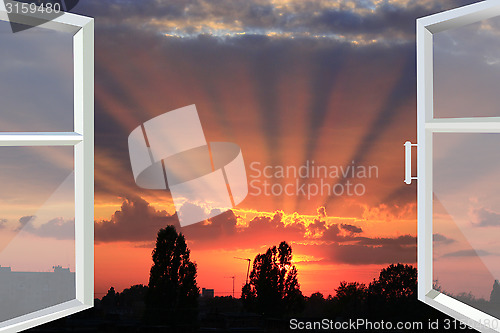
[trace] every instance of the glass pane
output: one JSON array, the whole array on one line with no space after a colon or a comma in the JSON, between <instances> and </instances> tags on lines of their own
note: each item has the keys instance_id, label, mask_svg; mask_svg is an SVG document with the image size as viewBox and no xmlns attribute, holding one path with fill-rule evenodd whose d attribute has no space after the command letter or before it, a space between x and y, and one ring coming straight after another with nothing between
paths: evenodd
<instances>
[{"instance_id":1,"label":"glass pane","mask_svg":"<svg viewBox=\"0 0 500 333\"><path fill-rule=\"evenodd\" d=\"M433 147L434 162L433 167L433 236L433 278L437 289L495 317L500 317L500 286L497 281L500 277L500 244L497 239L500 232L500 179L498 174L500 167L500 134L454 133L435 133Z\"/></svg>"},{"instance_id":2,"label":"glass pane","mask_svg":"<svg viewBox=\"0 0 500 333\"><path fill-rule=\"evenodd\" d=\"M12 33L9 23L4 21L0 21L0 131L15 131L19 132L40 131L58 131L73 132L73 65L72 34L59 32L36 27L17 33Z\"/></svg>"},{"instance_id":3,"label":"glass pane","mask_svg":"<svg viewBox=\"0 0 500 333\"><path fill-rule=\"evenodd\" d=\"M498 83L500 79L500 16L484 21L434 34L434 114L436 118L459 117L483 117L500 116L500 95L498 91Z\"/></svg>"},{"instance_id":4,"label":"glass pane","mask_svg":"<svg viewBox=\"0 0 500 333\"><path fill-rule=\"evenodd\" d=\"M68 301L75 298L75 251L73 147L0 147L0 156L0 236L0 322Z\"/></svg>"}]
</instances>

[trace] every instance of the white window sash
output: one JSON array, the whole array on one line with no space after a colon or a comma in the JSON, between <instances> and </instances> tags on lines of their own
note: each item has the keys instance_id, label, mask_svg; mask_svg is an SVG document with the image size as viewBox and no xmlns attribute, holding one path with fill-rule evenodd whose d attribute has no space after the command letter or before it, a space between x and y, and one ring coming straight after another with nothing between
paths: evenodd
<instances>
[{"instance_id":1,"label":"white window sash","mask_svg":"<svg viewBox=\"0 0 500 333\"><path fill-rule=\"evenodd\" d=\"M0 132L0 146L74 146L75 202L75 257L76 291L75 299L67 302L9 320L0 323L0 332L16 332L58 319L63 317L93 307L94 291L94 142L94 19L69 13L65 13L53 20L40 25L38 27L54 30L73 33L74 79L74 132ZM14 17L13 22L34 25L42 16L36 13ZM0 20L9 21L4 2L0 0Z\"/></svg>"},{"instance_id":2,"label":"white window sash","mask_svg":"<svg viewBox=\"0 0 500 333\"><path fill-rule=\"evenodd\" d=\"M481 324L498 322L498 319L464 303L433 289L433 173L433 133L500 133L500 117L454 118L447 118L435 119L433 107L433 34L491 18L500 15L500 2L496 0L488 0L418 19L416 23L417 37L417 171L418 181L417 185L418 251L417 257L418 263L418 299L443 312L483 332L500 332L500 327L494 329Z\"/></svg>"}]
</instances>

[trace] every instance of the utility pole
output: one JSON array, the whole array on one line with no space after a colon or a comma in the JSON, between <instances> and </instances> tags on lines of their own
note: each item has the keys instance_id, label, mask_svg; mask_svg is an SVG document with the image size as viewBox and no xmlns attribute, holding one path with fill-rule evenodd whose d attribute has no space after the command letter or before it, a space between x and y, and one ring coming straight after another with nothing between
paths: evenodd
<instances>
[{"instance_id":1,"label":"utility pole","mask_svg":"<svg viewBox=\"0 0 500 333\"><path fill-rule=\"evenodd\" d=\"M248 261L247 273L246 278L246 284L248 284L249 275L249 271L251 260L250 258L246 258L234 257L235 259L244 260Z\"/></svg>"},{"instance_id":2,"label":"utility pole","mask_svg":"<svg viewBox=\"0 0 500 333\"><path fill-rule=\"evenodd\" d=\"M232 280L232 297L235 298L235 276L230 276L232 277L225 277L228 278L232 278L233 282Z\"/></svg>"}]
</instances>

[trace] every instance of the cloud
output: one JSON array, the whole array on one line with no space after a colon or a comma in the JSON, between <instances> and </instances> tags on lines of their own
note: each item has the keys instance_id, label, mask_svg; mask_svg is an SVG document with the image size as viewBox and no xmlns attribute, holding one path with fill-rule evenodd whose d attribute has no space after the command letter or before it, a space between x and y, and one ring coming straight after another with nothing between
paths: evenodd
<instances>
[{"instance_id":1,"label":"cloud","mask_svg":"<svg viewBox=\"0 0 500 333\"><path fill-rule=\"evenodd\" d=\"M384 203L379 205L374 206L366 205L362 214L363 218L370 220L396 221L403 219L416 219L416 202L415 189L411 189L412 195L406 198L405 199L405 203L395 204L388 204ZM388 203L393 199L387 198ZM411 187L406 185L408 189Z\"/></svg>"},{"instance_id":2,"label":"cloud","mask_svg":"<svg viewBox=\"0 0 500 333\"><path fill-rule=\"evenodd\" d=\"M363 232L362 228L346 223L327 224L324 219L327 219L326 210L320 210L312 222L307 222L302 218L295 218L291 223L289 218L279 211L271 215L260 215L254 218L244 227L239 227L229 236L220 241L218 234L207 233L203 232L207 225L192 226L193 229L200 229L199 234L209 235L211 240L222 244L217 246L228 248L236 248L240 247L251 248L275 243L284 240L292 242L297 254L311 255L324 262L338 262L356 265L371 264L380 264L397 262L412 263L416 262L416 237L411 235L403 235L395 237L362 237L357 235ZM235 216L231 213L232 219L232 225L237 222ZM194 240L196 245L196 238L190 238L185 227L187 238Z\"/></svg>"},{"instance_id":3,"label":"cloud","mask_svg":"<svg viewBox=\"0 0 500 333\"><path fill-rule=\"evenodd\" d=\"M356 265L373 264L402 263L412 263L416 262L416 246L403 246L391 244L383 246L375 247L356 245L339 245L332 248L332 252L328 259L332 261Z\"/></svg>"},{"instance_id":4,"label":"cloud","mask_svg":"<svg viewBox=\"0 0 500 333\"><path fill-rule=\"evenodd\" d=\"M236 227L238 220L238 218L232 210L229 210L208 220L207 223L199 223L185 227L180 230L185 235L188 240L203 241L208 241L217 239L221 237L234 235L236 232Z\"/></svg>"},{"instance_id":5,"label":"cloud","mask_svg":"<svg viewBox=\"0 0 500 333\"><path fill-rule=\"evenodd\" d=\"M35 218L37 217L33 215L30 216L24 216L19 219L19 221L20 225L14 230L18 231L22 229L31 221Z\"/></svg>"},{"instance_id":6,"label":"cloud","mask_svg":"<svg viewBox=\"0 0 500 333\"><path fill-rule=\"evenodd\" d=\"M100 242L129 241L133 242L150 241L155 240L158 230L169 225L178 225L178 218L174 215L170 215L165 211L158 211L142 198L138 197L125 199L120 209L113 214L109 220L96 221L95 226L95 241Z\"/></svg>"},{"instance_id":7,"label":"cloud","mask_svg":"<svg viewBox=\"0 0 500 333\"><path fill-rule=\"evenodd\" d=\"M326 208L323 206L322 206L317 209L318 216L321 218L325 218L327 216L326 213Z\"/></svg>"},{"instance_id":8,"label":"cloud","mask_svg":"<svg viewBox=\"0 0 500 333\"><path fill-rule=\"evenodd\" d=\"M322 210L317 217L306 217L296 214L286 215L281 211L271 213L255 212L256 216L250 218L237 215L233 209L204 222L181 228L175 215L171 215L150 205L146 200L137 197L124 200L120 210L115 212L109 220L96 221L95 228L96 242L132 241L137 247L153 247L158 230L170 224L176 226L177 230L185 235L192 249L218 248L227 250L242 249L261 249L284 240L292 243L297 254L312 255L322 261L347 263L355 265L366 264L376 264L397 262L414 263L416 256L416 237L409 235L393 237L374 237L358 236L363 232L361 228L349 223L338 223L328 224L326 211ZM44 233L39 230L39 235L46 235L50 232Z\"/></svg>"},{"instance_id":9,"label":"cloud","mask_svg":"<svg viewBox=\"0 0 500 333\"><path fill-rule=\"evenodd\" d=\"M479 209L475 209L472 214L474 218L474 224L479 227L483 227L500 226L500 214L485 208L481 208Z\"/></svg>"},{"instance_id":10,"label":"cloud","mask_svg":"<svg viewBox=\"0 0 500 333\"><path fill-rule=\"evenodd\" d=\"M341 224L340 227L341 228L344 230L349 232L353 234L362 233L362 228L353 225L345 224Z\"/></svg>"},{"instance_id":11,"label":"cloud","mask_svg":"<svg viewBox=\"0 0 500 333\"><path fill-rule=\"evenodd\" d=\"M356 237L356 235L363 232L361 228L350 224L338 223L340 224L332 224L326 227L322 235L321 240L328 242L339 242L339 243L343 242L358 241L361 239L366 239L363 237Z\"/></svg>"},{"instance_id":12,"label":"cloud","mask_svg":"<svg viewBox=\"0 0 500 333\"><path fill-rule=\"evenodd\" d=\"M244 231L245 233L252 234L271 232L277 232L283 235L283 237L303 238L306 231L306 227L304 221L299 218L294 221L290 221L286 224L283 218L284 214L282 211L276 211L272 217L268 216L258 216L249 221L248 227Z\"/></svg>"},{"instance_id":13,"label":"cloud","mask_svg":"<svg viewBox=\"0 0 500 333\"><path fill-rule=\"evenodd\" d=\"M455 240L453 239L438 233L434 233L436 234L433 234L433 242L437 244L444 245L450 244L455 242Z\"/></svg>"},{"instance_id":14,"label":"cloud","mask_svg":"<svg viewBox=\"0 0 500 333\"><path fill-rule=\"evenodd\" d=\"M138 197L124 199L120 209L113 214L109 220L95 221L95 242L112 242L123 241L132 242L137 247L152 248L158 231L168 225L173 225L186 236L191 248L200 250L204 248L235 249L259 249L285 240L293 244L296 253L314 256L318 261L344 263L356 265L367 264L379 264L397 262L414 263L416 254L416 237L409 235L403 235L395 237L374 237L360 236L363 232L362 228L350 223L330 223L325 209L319 209L316 217L307 217L296 214L286 215L281 211L256 213L254 217L239 216L232 209L204 222L181 228L175 215L171 215L150 205L145 199ZM20 224L24 226L23 230L38 236L60 239L72 239L74 235L74 220L54 219L37 227L31 224L35 216L25 216L20 219ZM437 238L443 241L444 236L437 234Z\"/></svg>"},{"instance_id":15,"label":"cloud","mask_svg":"<svg viewBox=\"0 0 500 333\"><path fill-rule=\"evenodd\" d=\"M38 226L34 226L33 223L25 223L22 229L24 231L40 237L47 238L52 238L60 240L71 239L75 239L75 226L74 219L66 220L62 218L55 218L51 220ZM27 222L32 222L33 220L31 219Z\"/></svg>"},{"instance_id":16,"label":"cloud","mask_svg":"<svg viewBox=\"0 0 500 333\"><path fill-rule=\"evenodd\" d=\"M336 1L317 0L313 1L295 0L282 1L262 0L230 0L208 1L195 0L163 1L147 0L139 2L127 2L126 4L119 0L106 1L90 0L81 3L76 10L82 14L96 16L100 26L126 26L158 32L171 36L195 38L203 34L225 37L246 33L251 34L288 37L325 37L366 43L374 40L413 41L415 19L471 1L439 1L366 1L362 3L358 0Z\"/></svg>"},{"instance_id":17,"label":"cloud","mask_svg":"<svg viewBox=\"0 0 500 333\"><path fill-rule=\"evenodd\" d=\"M329 226L328 226L326 230L324 231L322 236L322 240L329 241L339 241L344 240L344 238L340 233L341 231L338 224L334 224Z\"/></svg>"},{"instance_id":18,"label":"cloud","mask_svg":"<svg viewBox=\"0 0 500 333\"><path fill-rule=\"evenodd\" d=\"M170 215L165 211L156 209L145 200L139 197L126 199L119 210L114 213L109 220L95 221L95 239L99 242L127 241L134 242L148 242L154 240L159 229L169 225L173 225L186 236L187 240L196 244L205 243L224 247L225 243L218 242L221 237L229 241L230 246L241 246L240 240L244 238L256 240L261 236L277 235L284 239L303 239L306 230L305 226L301 221L286 224L283 220L283 212L278 211L271 216L259 215L250 220L244 228L237 227L239 217L231 209L206 221L181 228L175 215ZM233 243L230 238L234 236L237 241Z\"/></svg>"},{"instance_id":19,"label":"cloud","mask_svg":"<svg viewBox=\"0 0 500 333\"><path fill-rule=\"evenodd\" d=\"M298 241L306 239L307 228L305 220L301 217L297 215L285 216L282 211L277 211L273 213L258 213L254 216L244 217L238 216L231 210L209 220L208 223L198 223L191 226L185 227L181 230L186 236L187 240L196 246L203 247L227 249L248 248L258 248L279 242L283 240L292 241Z\"/></svg>"},{"instance_id":20,"label":"cloud","mask_svg":"<svg viewBox=\"0 0 500 333\"><path fill-rule=\"evenodd\" d=\"M487 251L470 249L471 250L461 250L448 253L442 256L445 257L477 257L494 255L494 254Z\"/></svg>"},{"instance_id":21,"label":"cloud","mask_svg":"<svg viewBox=\"0 0 500 333\"><path fill-rule=\"evenodd\" d=\"M328 229L326 225L326 222L320 219L316 218L308 227L308 231L309 231L311 235L316 236L324 235L324 232Z\"/></svg>"},{"instance_id":22,"label":"cloud","mask_svg":"<svg viewBox=\"0 0 500 333\"><path fill-rule=\"evenodd\" d=\"M395 246L411 246L415 245L416 247L417 238L413 236L409 235L404 235L393 238L383 238L375 237L377 238L358 237L354 239L361 245L380 246L394 245Z\"/></svg>"},{"instance_id":23,"label":"cloud","mask_svg":"<svg viewBox=\"0 0 500 333\"><path fill-rule=\"evenodd\" d=\"M399 244L397 240L380 246L371 246L359 244L344 244L340 243L322 244L293 244L295 252L311 256L318 258L318 262L329 263L338 263L354 265L385 264L398 262L403 263L415 263L417 254L416 244L414 245Z\"/></svg>"},{"instance_id":24,"label":"cloud","mask_svg":"<svg viewBox=\"0 0 500 333\"><path fill-rule=\"evenodd\" d=\"M412 263L416 262L416 246L408 246L410 247L396 245L373 247L357 245L337 245L332 248L328 259L332 261L355 265L374 264L401 263Z\"/></svg>"},{"instance_id":25,"label":"cloud","mask_svg":"<svg viewBox=\"0 0 500 333\"><path fill-rule=\"evenodd\" d=\"M314 244L300 244L296 245L306 254L321 258L319 261L351 264L355 265L374 264L381 264L398 262L405 263L414 263L416 260L416 237L409 235L404 235L396 237L361 237L349 232L348 234L342 234L344 224L336 224L330 226L324 234L322 239L326 243Z\"/></svg>"},{"instance_id":26,"label":"cloud","mask_svg":"<svg viewBox=\"0 0 500 333\"><path fill-rule=\"evenodd\" d=\"M0 219L0 229L5 228L5 224L7 223L7 219Z\"/></svg>"},{"instance_id":27,"label":"cloud","mask_svg":"<svg viewBox=\"0 0 500 333\"><path fill-rule=\"evenodd\" d=\"M172 215L163 210L158 210L141 197L132 197L124 200L120 209L113 214L109 220L95 221L95 238L97 242L105 242L126 241L139 243L140 246L149 246L150 242L154 241L159 230L169 225L174 225L178 231L184 234L188 240L193 240L199 242L215 241L215 239L224 236L229 236L235 233L237 220L237 216L230 210L208 220L204 222L181 228L178 221L176 214Z\"/></svg>"}]
</instances>

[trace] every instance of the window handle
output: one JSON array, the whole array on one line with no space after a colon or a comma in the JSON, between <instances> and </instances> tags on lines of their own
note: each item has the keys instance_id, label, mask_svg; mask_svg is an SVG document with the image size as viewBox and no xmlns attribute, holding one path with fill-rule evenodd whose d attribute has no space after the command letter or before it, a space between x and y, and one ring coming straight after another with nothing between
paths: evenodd
<instances>
[{"instance_id":1,"label":"window handle","mask_svg":"<svg viewBox=\"0 0 500 333\"><path fill-rule=\"evenodd\" d=\"M411 184L412 180L416 180L419 178L417 177L412 177L412 161L411 163L412 157L412 151L411 147L417 146L417 144L413 144L409 141L404 142L405 150L405 177L404 182L409 185Z\"/></svg>"}]
</instances>

